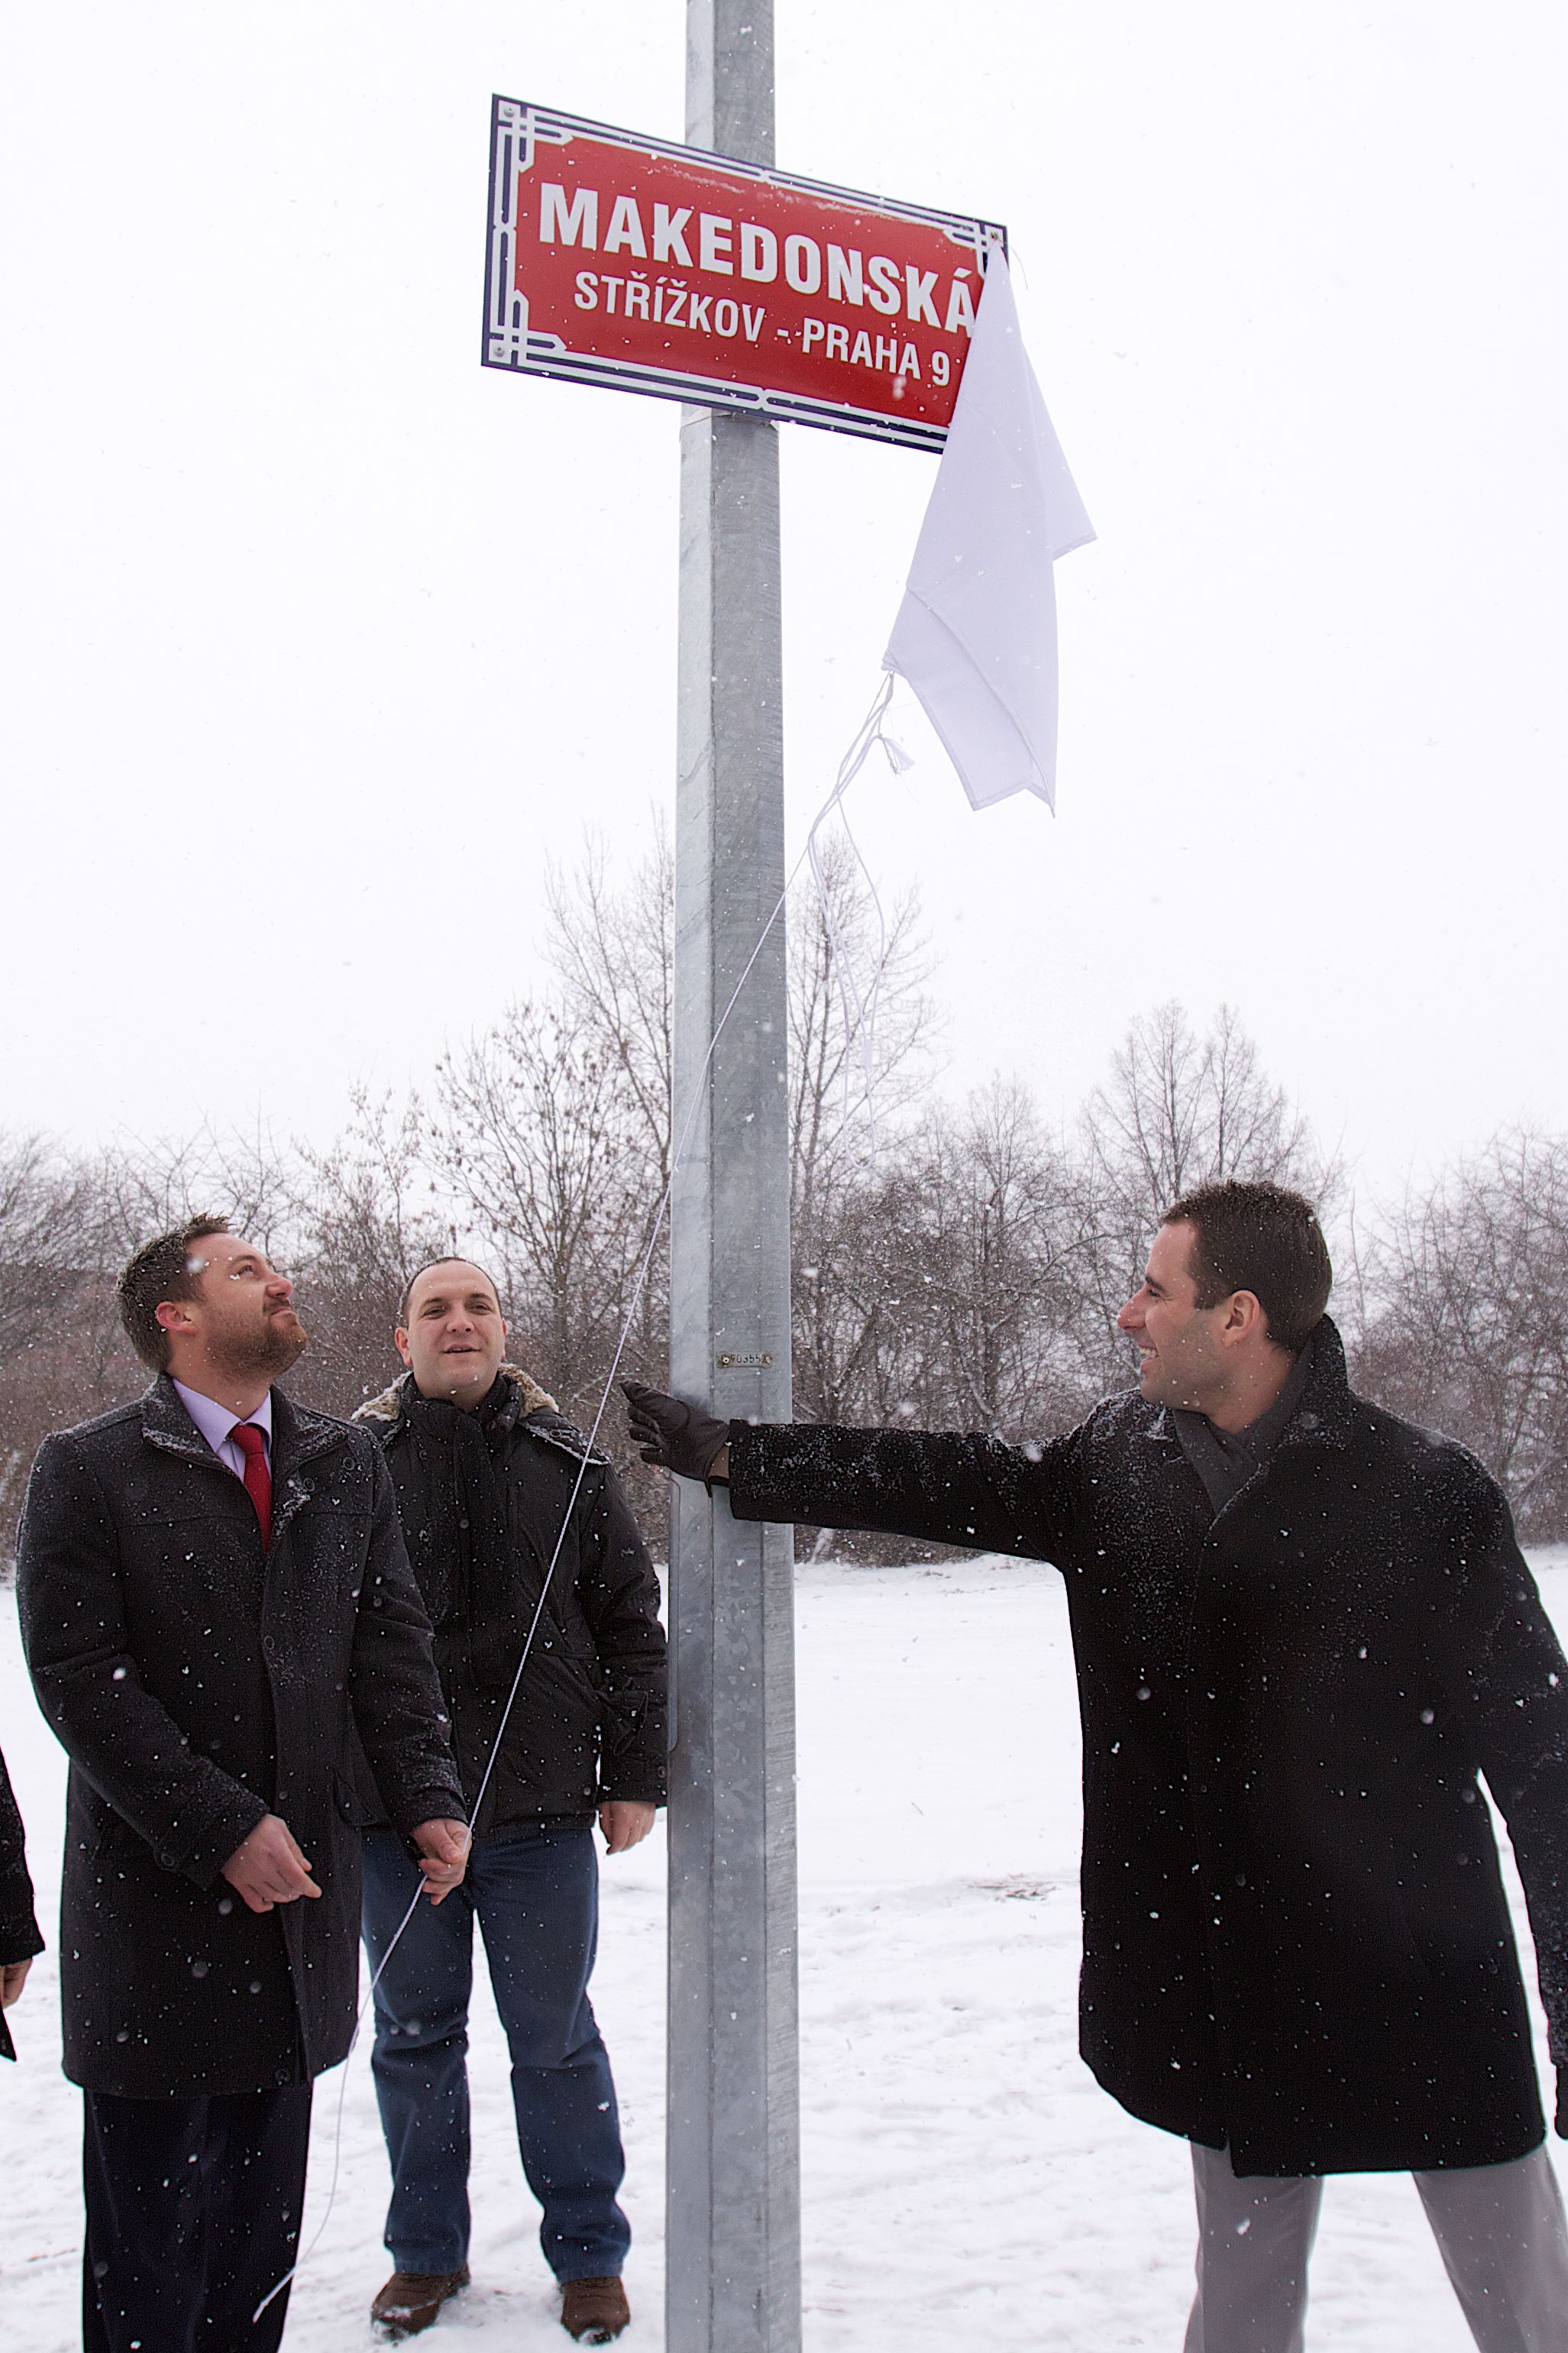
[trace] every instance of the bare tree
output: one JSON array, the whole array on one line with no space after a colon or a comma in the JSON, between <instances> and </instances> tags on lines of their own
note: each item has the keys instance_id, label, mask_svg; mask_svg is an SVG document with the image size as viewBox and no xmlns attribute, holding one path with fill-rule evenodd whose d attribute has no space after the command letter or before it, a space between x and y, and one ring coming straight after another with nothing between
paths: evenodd
<instances>
[{"instance_id":1,"label":"bare tree","mask_svg":"<svg viewBox=\"0 0 1568 2353\"><path fill-rule=\"evenodd\" d=\"M1307 1120L1267 1073L1234 1008L1222 1005L1205 1035L1196 1034L1184 1008L1172 1000L1134 1022L1113 1060L1111 1078L1091 1093L1079 1117L1080 1152L1097 1234L1085 1333L1090 1365L1102 1379L1124 1377L1127 1352L1115 1332L1115 1315L1137 1284L1149 1239L1171 1202L1200 1183L1234 1178L1271 1181L1302 1190L1326 1213L1341 1187L1339 1166L1320 1147Z\"/></svg>"},{"instance_id":2,"label":"bare tree","mask_svg":"<svg viewBox=\"0 0 1568 2353\"><path fill-rule=\"evenodd\" d=\"M41 1321L69 1301L79 1282L85 1260L90 1256L91 1185L83 1165L37 1134L0 1136L0 1364L37 1344Z\"/></svg>"},{"instance_id":3,"label":"bare tree","mask_svg":"<svg viewBox=\"0 0 1568 2353\"><path fill-rule=\"evenodd\" d=\"M452 1229L426 1155L426 1121L416 1093L396 1105L389 1090L374 1098L363 1086L351 1091L351 1121L342 1136L325 1151L299 1146L300 1181L294 1207L301 1312L311 1343L292 1385L306 1400L348 1413L396 1369L391 1340L401 1294L418 1267L452 1248Z\"/></svg>"},{"instance_id":4,"label":"bare tree","mask_svg":"<svg viewBox=\"0 0 1568 2353\"><path fill-rule=\"evenodd\" d=\"M789 912L789 1050L793 1314L796 1410L807 1419L852 1419L885 1385L893 1356L888 1298L895 1258L883 1208L884 1167L898 1151L930 1071L936 1023L925 983L931 968L916 892L906 892L883 916L849 844L836 835L822 846L820 885L798 886Z\"/></svg>"},{"instance_id":5,"label":"bare tree","mask_svg":"<svg viewBox=\"0 0 1568 2353\"><path fill-rule=\"evenodd\" d=\"M1465 1155L1426 1188L1410 1190L1380 1235L1373 1277L1376 1301L1357 1367L1360 1380L1394 1409L1467 1440L1507 1490L1523 1530L1541 1538L1568 1534L1568 1139L1520 1128L1501 1132L1480 1152Z\"/></svg>"},{"instance_id":6,"label":"bare tree","mask_svg":"<svg viewBox=\"0 0 1568 2353\"><path fill-rule=\"evenodd\" d=\"M570 877L552 868L547 876L548 949L563 1006L601 1060L622 1075L627 1104L650 1152L649 1179L661 1194L669 1176L673 1016L674 857L663 812L653 812L651 847L622 887L614 885L603 840L588 838L581 863Z\"/></svg>"},{"instance_id":7,"label":"bare tree","mask_svg":"<svg viewBox=\"0 0 1568 2353\"><path fill-rule=\"evenodd\" d=\"M914 1142L901 1186L907 1206L899 1226L903 1260L900 1286L909 1371L921 1415L1012 1437L1055 1430L1074 1419L1085 1403L1072 1334L1081 1305L1089 1244L1080 1187L1063 1151L1047 1138L1031 1095L1018 1082L994 1080L973 1095L963 1111L931 1114Z\"/></svg>"},{"instance_id":8,"label":"bare tree","mask_svg":"<svg viewBox=\"0 0 1568 2353\"><path fill-rule=\"evenodd\" d=\"M437 1116L429 1134L432 1160L477 1238L501 1259L514 1311L529 1335L534 1372L558 1395L585 1402L612 1348L628 1302L631 1279L652 1217L645 1148L629 1118L623 1072L569 1008L519 1004L459 1053L445 1057L437 1069Z\"/></svg>"}]
</instances>

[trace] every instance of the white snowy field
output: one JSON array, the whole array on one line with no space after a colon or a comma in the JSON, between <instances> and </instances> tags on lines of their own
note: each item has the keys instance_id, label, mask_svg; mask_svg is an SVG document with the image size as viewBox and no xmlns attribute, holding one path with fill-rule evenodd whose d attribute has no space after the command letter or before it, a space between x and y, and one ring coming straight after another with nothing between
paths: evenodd
<instances>
[{"instance_id":1,"label":"white snowy field","mask_svg":"<svg viewBox=\"0 0 1568 2353\"><path fill-rule=\"evenodd\" d=\"M802 1568L798 1582L805 2327L807 2353L959 2353L980 2344L1037 2348L1179 2348L1189 2291L1193 2218L1185 2146L1131 2121L1100 2091L1076 2056L1078 1733L1064 1598L1052 1570L982 1559L935 1569ZM0 2344L19 2353L65 2353L79 2343L79 2097L59 2074L53 1949L11 2014L22 2060L0 2080ZM604 1869L604 1926L595 1997L617 2073L629 2156L631 2348L662 2344L663 1849L658 1839ZM1312 2353L1463 2353L1468 2340L1406 2178L1360 2176L1331 2183L1312 2278ZM564 2346L512 2139L503 2046L486 1995L475 2017L475 2283L429 2340L525 2352ZM346 2067L337 2195L325 2232L295 2291L287 2342L292 2353L368 2347L367 2304L387 2266L379 2242L386 2174L363 2045ZM64 1763L31 1703L9 1594L0 1597L0 1736L26 1816L46 1932L53 1947ZM342 2072L319 2085L307 2235L327 2204ZM1536 1560L1557 1623L1568 1629L1568 1554Z\"/></svg>"}]
</instances>

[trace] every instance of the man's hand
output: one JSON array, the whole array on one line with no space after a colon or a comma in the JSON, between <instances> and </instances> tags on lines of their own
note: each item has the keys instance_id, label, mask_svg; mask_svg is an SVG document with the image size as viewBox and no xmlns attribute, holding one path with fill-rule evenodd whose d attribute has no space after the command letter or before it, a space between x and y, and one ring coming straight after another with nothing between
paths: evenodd
<instances>
[{"instance_id":1,"label":"man's hand","mask_svg":"<svg viewBox=\"0 0 1568 2353\"><path fill-rule=\"evenodd\" d=\"M729 1425L694 1406L637 1382L623 1381L620 1385L628 1400L630 1433L645 1461L692 1479L705 1481L727 1477Z\"/></svg>"},{"instance_id":2,"label":"man's hand","mask_svg":"<svg viewBox=\"0 0 1568 2353\"><path fill-rule=\"evenodd\" d=\"M268 1913L278 1904L293 1902L303 1896L317 1898L322 1892L310 1877L311 1867L280 1817L268 1813L222 1867L222 1873L253 1913Z\"/></svg>"},{"instance_id":3,"label":"man's hand","mask_svg":"<svg viewBox=\"0 0 1568 2353\"><path fill-rule=\"evenodd\" d=\"M598 1819L608 1853L617 1854L627 1851L647 1837L654 1826L657 1809L651 1802L623 1800L605 1800L599 1808Z\"/></svg>"},{"instance_id":4,"label":"man's hand","mask_svg":"<svg viewBox=\"0 0 1568 2353\"><path fill-rule=\"evenodd\" d=\"M468 1825L456 1820L436 1819L416 1826L412 1839L421 1856L420 1868L425 1877L425 1892L433 1905L438 1905L463 1881L471 1841Z\"/></svg>"},{"instance_id":5,"label":"man's hand","mask_svg":"<svg viewBox=\"0 0 1568 2353\"><path fill-rule=\"evenodd\" d=\"M30 1957L18 1962L0 1965L0 2009L9 2008L17 2000L25 1986L32 1963Z\"/></svg>"}]
</instances>

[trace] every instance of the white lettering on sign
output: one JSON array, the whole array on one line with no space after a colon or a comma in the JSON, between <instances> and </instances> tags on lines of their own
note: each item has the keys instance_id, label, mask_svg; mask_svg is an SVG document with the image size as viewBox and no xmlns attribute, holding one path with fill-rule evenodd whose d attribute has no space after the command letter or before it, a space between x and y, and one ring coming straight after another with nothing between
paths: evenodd
<instances>
[{"instance_id":1,"label":"white lettering on sign","mask_svg":"<svg viewBox=\"0 0 1568 2353\"><path fill-rule=\"evenodd\" d=\"M846 301L858 307L863 306L865 300L863 257L858 250L850 249L847 253L836 244L829 243L826 249L828 299Z\"/></svg>"},{"instance_id":2,"label":"white lettering on sign","mask_svg":"<svg viewBox=\"0 0 1568 2353\"><path fill-rule=\"evenodd\" d=\"M656 262L675 261L689 268L693 266L692 255L685 241L684 231L691 217L691 207L673 209L657 201L654 206L653 248L652 258Z\"/></svg>"},{"instance_id":3,"label":"white lettering on sign","mask_svg":"<svg viewBox=\"0 0 1568 2353\"><path fill-rule=\"evenodd\" d=\"M729 217L705 214L700 216L700 265L703 269L720 274L733 275L733 263L728 257L732 249L732 222Z\"/></svg>"},{"instance_id":4,"label":"white lettering on sign","mask_svg":"<svg viewBox=\"0 0 1568 2353\"><path fill-rule=\"evenodd\" d=\"M952 333L973 333L976 311L966 269L953 273L943 315L939 313L939 273L828 242L826 250L810 236L793 234L783 239L783 279L795 292L810 296L825 290L827 301L873 310ZM781 247L776 234L765 226L706 213L699 216L696 261L687 237L693 208L656 202L652 207L651 259L764 284L778 280ZM601 192L582 186L570 195L563 185L541 185L540 240L648 259L651 240L637 199L620 194L612 196L601 249L599 233ZM579 273L575 300L579 308L620 308L622 315L649 315L629 310L610 289L626 281ZM681 291L692 312L684 322L655 306L651 315L671 323L701 324L710 299ZM840 356L837 340L826 343L827 356Z\"/></svg>"},{"instance_id":5,"label":"white lettering on sign","mask_svg":"<svg viewBox=\"0 0 1568 2353\"><path fill-rule=\"evenodd\" d=\"M895 338L879 336L874 340L863 330L856 333L852 346L846 324L809 317L802 322L802 349L808 353L820 346L826 358L891 373L897 376L921 380L922 372L919 349L911 341L900 345ZM950 380L950 363L947 353L939 351L931 355L932 380L944 385Z\"/></svg>"},{"instance_id":6,"label":"white lettering on sign","mask_svg":"<svg viewBox=\"0 0 1568 2353\"><path fill-rule=\"evenodd\" d=\"M570 245L580 241L591 249L597 246L597 191L581 187L569 206L564 187L545 182L541 188L541 213L540 234L542 243L559 241Z\"/></svg>"},{"instance_id":7,"label":"white lettering on sign","mask_svg":"<svg viewBox=\"0 0 1568 2353\"><path fill-rule=\"evenodd\" d=\"M742 224L740 233L740 273L742 278L760 282L772 282L778 275L778 250L776 236L768 228L752 224Z\"/></svg>"},{"instance_id":8,"label":"white lettering on sign","mask_svg":"<svg viewBox=\"0 0 1568 2353\"><path fill-rule=\"evenodd\" d=\"M635 200L626 195L618 195L614 202L602 249L609 254L625 248L643 259L647 259L647 249L639 212Z\"/></svg>"},{"instance_id":9,"label":"white lettering on sign","mask_svg":"<svg viewBox=\"0 0 1568 2353\"><path fill-rule=\"evenodd\" d=\"M905 265L906 315L910 322L927 321L933 328L941 325L930 298L936 282L936 272L921 272L913 265Z\"/></svg>"},{"instance_id":10,"label":"white lettering on sign","mask_svg":"<svg viewBox=\"0 0 1568 2353\"><path fill-rule=\"evenodd\" d=\"M732 338L740 336L755 344L761 336L766 315L763 307L736 302L732 298L699 294L679 281L661 277L651 283L646 275L620 276L584 270L575 275L574 306L589 312L602 308L605 313Z\"/></svg>"},{"instance_id":11,"label":"white lettering on sign","mask_svg":"<svg viewBox=\"0 0 1568 2353\"><path fill-rule=\"evenodd\" d=\"M792 235L785 238L784 251L785 281L795 292L810 294L817 292L822 281L822 258L820 249L815 240L803 235Z\"/></svg>"},{"instance_id":12,"label":"white lettering on sign","mask_svg":"<svg viewBox=\"0 0 1568 2353\"><path fill-rule=\"evenodd\" d=\"M884 256L873 256L868 266L868 275L872 282L868 293L868 299L875 309L886 314L896 313L901 306L902 293L899 266Z\"/></svg>"}]
</instances>

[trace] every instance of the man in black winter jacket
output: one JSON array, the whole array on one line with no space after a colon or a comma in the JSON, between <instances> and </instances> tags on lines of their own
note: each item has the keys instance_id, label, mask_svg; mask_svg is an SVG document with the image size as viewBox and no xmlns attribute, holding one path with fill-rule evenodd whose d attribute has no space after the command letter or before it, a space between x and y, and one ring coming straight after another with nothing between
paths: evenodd
<instances>
[{"instance_id":1,"label":"man in black winter jacket","mask_svg":"<svg viewBox=\"0 0 1568 2353\"><path fill-rule=\"evenodd\" d=\"M426 2328L468 2278L467 2025L476 1915L512 2060L512 2086L522 2168L542 2211L541 2245L563 2290L562 2322L573 2336L605 2343L629 2317L620 2277L630 2231L616 2198L625 2168L610 2065L586 1993L598 1926L595 1814L612 1854L647 1836L665 1791L665 1651L658 1582L628 1505L611 1470L525 1374L503 1362L506 1330L495 1285L470 1261L445 1259L421 1270L409 1286L395 1342L408 1371L357 1417L381 1440L426 1609L475 1831L467 1886L438 1916L421 1910L396 1936L414 1883L398 1841L374 1829L365 1837L363 1933L377 1982L374 2073L394 2179L384 2241L396 2268L373 2302L373 2316L395 2337Z\"/></svg>"},{"instance_id":2,"label":"man in black winter jacket","mask_svg":"<svg viewBox=\"0 0 1568 2353\"><path fill-rule=\"evenodd\" d=\"M1315 1216L1300 1197L1264 1184L1204 1187L1169 1210L1120 1324L1140 1352L1139 1389L1108 1399L1068 1436L1022 1447L962 1435L723 1424L677 1400L633 1388L633 1426L648 1460L727 1486L735 1516L879 1530L1052 1561L1067 1581L1083 1725L1081 2050L1098 2078L1131 2113L1191 2141L1201 2236L1188 2353L1300 2353L1307 2267L1325 2173L1410 2169L1477 2341L1489 2353L1568 2353L1568 2232L1544 2138L1523 1990L1480 1778L1507 1820L1527 1894L1554 2060L1568 2066L1568 1671L1493 1481L1463 1448L1400 1421L1352 1393L1327 1302L1332 1274Z\"/></svg>"},{"instance_id":3,"label":"man in black winter jacket","mask_svg":"<svg viewBox=\"0 0 1568 2353\"><path fill-rule=\"evenodd\" d=\"M155 1379L141 1398L45 1440L27 1487L17 1552L22 1638L40 1707L69 1755L60 1938L66 2073L84 2087L86 2225L83 2325L86 2353L163 2353L200 2346L268 2353L280 2342L302 2209L313 2076L346 2058L358 2016L359 1841L353 1778L363 1747L400 1833L422 1859L409 1872L438 1904L462 1876L467 1824L425 1618L404 1549L382 1453L363 1430L296 1406L274 1384L307 1345L287 1278L220 1221L200 1219L139 1250L120 1278L121 1319Z\"/></svg>"}]
</instances>

